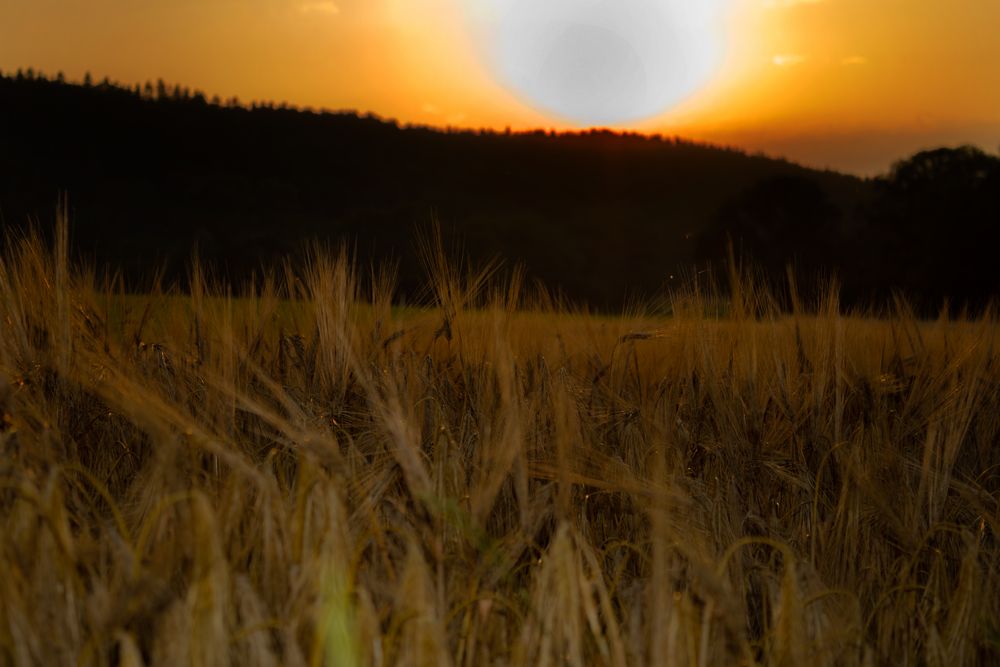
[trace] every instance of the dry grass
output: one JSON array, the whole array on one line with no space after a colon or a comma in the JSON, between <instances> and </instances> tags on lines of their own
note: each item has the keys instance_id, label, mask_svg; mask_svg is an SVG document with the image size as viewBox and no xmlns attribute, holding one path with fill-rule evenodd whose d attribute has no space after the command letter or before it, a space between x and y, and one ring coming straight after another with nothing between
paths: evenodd
<instances>
[{"instance_id":1,"label":"dry grass","mask_svg":"<svg viewBox=\"0 0 1000 667\"><path fill-rule=\"evenodd\" d=\"M362 289L347 259L318 255L310 266L236 300L195 274L191 297L124 297L68 265L64 232L50 252L35 238L9 241L0 268L0 663L15 665L685 665L995 664L1000 657L1000 490L998 324L993 316L971 321L918 322L904 310L885 320L842 317L833 296L811 310L780 315L744 281L725 320L706 317L707 302L696 293L676 298L671 319L596 318L523 305L518 285L488 289L488 273L460 275L439 259L428 261L438 307L400 314L389 303L390 275Z\"/></svg>"}]
</instances>

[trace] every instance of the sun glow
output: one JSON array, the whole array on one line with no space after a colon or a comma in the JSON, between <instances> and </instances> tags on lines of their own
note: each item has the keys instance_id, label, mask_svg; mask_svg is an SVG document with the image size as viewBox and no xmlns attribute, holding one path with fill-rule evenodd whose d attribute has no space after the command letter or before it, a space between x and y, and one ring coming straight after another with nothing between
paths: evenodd
<instances>
[{"instance_id":1,"label":"sun glow","mask_svg":"<svg viewBox=\"0 0 1000 667\"><path fill-rule=\"evenodd\" d=\"M540 110L582 124L617 124L647 118L672 108L706 84L721 60L724 44L721 18L730 0L545 0L467 0L485 59L499 81Z\"/></svg>"},{"instance_id":2,"label":"sun glow","mask_svg":"<svg viewBox=\"0 0 1000 667\"><path fill-rule=\"evenodd\" d=\"M932 145L970 143L995 151L1000 133L1000 40L996 39L1000 2L923 0L868 2L861 0L269 0L0 0L0 71L30 68L80 81L88 70L94 77L140 83L159 78L229 98L281 101L316 108L368 111L403 122L441 127L566 130L593 125L672 135L768 152L808 163L874 175L902 156Z\"/></svg>"}]
</instances>

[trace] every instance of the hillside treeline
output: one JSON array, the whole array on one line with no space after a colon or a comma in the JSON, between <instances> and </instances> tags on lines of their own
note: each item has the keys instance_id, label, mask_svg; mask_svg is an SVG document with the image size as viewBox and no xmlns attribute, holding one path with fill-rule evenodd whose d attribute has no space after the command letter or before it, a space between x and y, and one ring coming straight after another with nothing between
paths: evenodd
<instances>
[{"instance_id":1,"label":"hillside treeline","mask_svg":"<svg viewBox=\"0 0 1000 667\"><path fill-rule=\"evenodd\" d=\"M876 181L808 169L785 161L671 138L596 131L577 133L463 131L408 127L370 115L211 99L199 92L159 82L132 86L87 80L78 85L28 72L0 78L0 201L5 226L13 227L36 221L46 228L61 196L68 201L77 253L118 268L133 282L162 267L168 280L183 280L193 247L213 269L238 282L278 258L301 253L313 239L348 243L360 264L398 262L400 298L410 298L424 276L415 248L418 235L439 220L449 241L476 263L499 258L576 302L614 309L632 299L653 297L707 266L721 266L731 240L737 255L750 257L777 278L791 261L807 276L838 273L847 298L862 302L903 288L936 305L944 295L981 301L998 287L987 248L996 243L999 159L968 148L921 154Z\"/></svg>"},{"instance_id":2,"label":"hillside treeline","mask_svg":"<svg viewBox=\"0 0 1000 667\"><path fill-rule=\"evenodd\" d=\"M815 182L802 177L771 177L725 203L699 238L698 255L700 259L716 259L727 255L731 243L737 257L749 258L775 282L781 282L790 264L807 284L835 273L849 302L884 304L898 294L906 295L922 312L931 313L948 301L954 311L969 305L978 311L1000 291L1000 272L996 256L1000 243L1000 159L971 146L926 150L895 164L890 173L867 182L866 198L853 209L844 209Z\"/></svg>"}]
</instances>

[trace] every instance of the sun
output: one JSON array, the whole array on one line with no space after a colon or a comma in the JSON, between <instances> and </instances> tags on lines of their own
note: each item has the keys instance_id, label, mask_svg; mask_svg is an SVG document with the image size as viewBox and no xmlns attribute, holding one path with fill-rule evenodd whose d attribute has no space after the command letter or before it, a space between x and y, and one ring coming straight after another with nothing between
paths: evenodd
<instances>
[{"instance_id":1,"label":"sun","mask_svg":"<svg viewBox=\"0 0 1000 667\"><path fill-rule=\"evenodd\" d=\"M484 58L497 79L537 109L582 125L617 125L654 116L678 104L707 83L721 59L724 42L720 25L724 7L732 0L466 0Z\"/></svg>"}]
</instances>

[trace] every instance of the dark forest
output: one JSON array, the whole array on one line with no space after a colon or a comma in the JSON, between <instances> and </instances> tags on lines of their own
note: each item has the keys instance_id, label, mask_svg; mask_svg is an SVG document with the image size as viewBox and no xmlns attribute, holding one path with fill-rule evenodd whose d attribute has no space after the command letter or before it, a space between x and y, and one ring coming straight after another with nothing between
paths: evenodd
<instances>
[{"instance_id":1,"label":"dark forest","mask_svg":"<svg viewBox=\"0 0 1000 667\"><path fill-rule=\"evenodd\" d=\"M804 282L837 276L845 301L862 306L887 303L897 291L931 314L944 302L982 306L1000 286L994 255L1000 239L1000 158L969 147L932 149L902 160L884 177L869 179L810 169L778 159L672 138L597 130L578 133L456 131L404 126L375 116L223 101L161 82L131 87L108 82L76 84L30 72L0 77L0 212L5 228L50 227L60 201L68 202L74 252L99 266L112 265L136 285L158 268L169 282L182 281L194 251L217 273L239 283L282 258L298 256L315 241L349 247L360 267L392 260L399 266L399 299L412 299L424 279L415 248L419 236L439 223L449 243L476 264L499 258L505 267L523 266L527 275L576 304L612 310L637 301L650 302L692 276L724 266L731 252L780 284L789 268Z\"/></svg>"}]
</instances>

